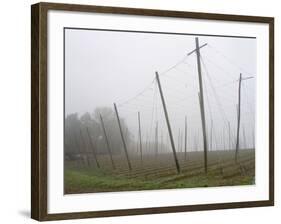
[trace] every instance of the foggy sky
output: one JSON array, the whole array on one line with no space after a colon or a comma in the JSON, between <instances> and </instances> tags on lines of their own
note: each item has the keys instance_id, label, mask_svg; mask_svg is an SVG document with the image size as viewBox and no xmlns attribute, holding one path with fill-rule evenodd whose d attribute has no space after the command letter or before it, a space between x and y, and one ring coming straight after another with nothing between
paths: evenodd
<instances>
[{"instance_id":1,"label":"foggy sky","mask_svg":"<svg viewBox=\"0 0 281 224\"><path fill-rule=\"evenodd\" d=\"M76 113L80 115L86 112L93 112L95 108L105 106L113 108L113 102L117 103L121 118L125 119L131 131L137 136L138 125L137 120L137 111L141 113L143 139L152 139L157 120L160 134L165 142L167 138L167 130L158 88L155 81L155 72L158 71L164 94L175 140L177 144L179 132L183 133L185 116L187 117L188 129L188 137L190 144L193 145L196 137L199 147L202 143L202 129L198 93L199 89L196 57L194 53L168 72L164 72L183 59L187 54L195 48L195 36L188 35L155 34L86 30L74 30L66 29L65 34L65 114ZM213 137L216 136L217 145L228 144L228 121L231 129L231 140L235 137L237 122L238 84L239 74L242 73L243 77L254 77L242 82L241 127L240 137L243 138L243 128L248 144L253 144L253 136L255 119L256 83L256 40L247 38L214 37L206 36L199 36L200 45L207 43L208 45L201 49L202 61L201 60L207 128L209 138L211 131L211 125L213 121ZM221 140L224 136L225 142Z\"/></svg>"}]
</instances>

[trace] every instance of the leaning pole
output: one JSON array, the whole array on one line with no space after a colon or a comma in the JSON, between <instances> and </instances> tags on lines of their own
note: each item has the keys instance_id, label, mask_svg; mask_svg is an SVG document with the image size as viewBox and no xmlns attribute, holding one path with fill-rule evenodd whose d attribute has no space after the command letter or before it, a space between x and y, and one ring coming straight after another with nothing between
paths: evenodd
<instances>
[{"instance_id":1,"label":"leaning pole","mask_svg":"<svg viewBox=\"0 0 281 224\"><path fill-rule=\"evenodd\" d=\"M156 78L160 94L163 107L166 121L168 129L171 145L173 152L175 162L177 171L178 173L182 172L180 170L180 166L178 160L175 148L173 136L172 131L169 120L168 114L164 97L160 81L158 72L156 72Z\"/></svg>"}]
</instances>

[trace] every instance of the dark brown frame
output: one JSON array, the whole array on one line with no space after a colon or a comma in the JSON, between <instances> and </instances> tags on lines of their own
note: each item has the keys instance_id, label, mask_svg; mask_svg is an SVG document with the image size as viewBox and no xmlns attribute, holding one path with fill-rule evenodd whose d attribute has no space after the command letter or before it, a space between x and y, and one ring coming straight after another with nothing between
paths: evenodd
<instances>
[{"instance_id":1,"label":"dark brown frame","mask_svg":"<svg viewBox=\"0 0 281 224\"><path fill-rule=\"evenodd\" d=\"M31 6L31 98L31 175L31 217L39 221L84 218L134 215L191 211L249 207L274 206L274 18L270 17L263 17L217 14L174 11L169 11L145 9L111 7L82 5L47 3L39 3ZM47 40L47 14L48 10L78 11L83 12L91 12L121 14L149 16L204 19L211 20L218 20L248 22L263 23L269 24L269 92L269 112L270 116L269 121L269 200L259 201L251 201L227 203L222 203L198 205L160 207L133 209L98 211L79 212L73 213L48 214L47 209L47 112Z\"/></svg>"}]
</instances>

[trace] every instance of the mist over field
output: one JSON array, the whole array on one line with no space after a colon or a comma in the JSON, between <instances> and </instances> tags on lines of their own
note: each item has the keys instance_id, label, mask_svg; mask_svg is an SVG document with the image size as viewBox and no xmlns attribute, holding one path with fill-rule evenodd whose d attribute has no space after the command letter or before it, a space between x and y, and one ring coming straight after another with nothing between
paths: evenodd
<instances>
[{"instance_id":1,"label":"mist over field","mask_svg":"<svg viewBox=\"0 0 281 224\"><path fill-rule=\"evenodd\" d=\"M76 112L80 116L87 112L93 113L96 108L105 107L113 108L113 103L116 103L121 117L124 118L130 131L137 139L138 131L138 122L137 113L141 112L141 122L143 138L147 138L155 132L156 120L162 133L158 133L166 140L167 136L167 128L158 89L155 80L155 71L159 72L162 86L173 131L174 137L176 142L180 131L184 130L184 118L187 117L189 143L193 138L198 138L198 147L201 148L201 119L198 95L199 90L196 57L195 53L188 57L184 58L189 52L195 49L195 36L181 35L156 34L79 30L67 30L65 44L65 111L66 115ZM245 77L256 77L256 40L247 38L213 37L199 36L200 45L207 43L207 46L200 49L202 58L202 72L207 128L209 136L213 122L213 131L218 147L223 147L221 137L227 139L228 133L228 121L231 128L231 138L235 139L235 131L237 124L238 82L240 73ZM242 81L241 102L241 125L250 146L253 142L255 118L255 78ZM178 62L182 62L173 69L166 71ZM240 137L243 139L243 130Z\"/></svg>"},{"instance_id":2,"label":"mist over field","mask_svg":"<svg viewBox=\"0 0 281 224\"><path fill-rule=\"evenodd\" d=\"M205 118L206 140L210 166L214 165L215 176L211 183L205 180L180 183L176 182L167 187L186 187L246 184L253 183L254 168L256 94L256 38L184 35L93 30L65 29L65 158L70 161L79 160L82 165L90 167L92 162L99 169L103 167L107 169L122 166L121 170L136 167L142 171L145 163L150 167L158 167L166 165L174 171L174 157L171 141L173 140L176 153L182 170L195 170L193 165L199 161L199 174L203 165L203 132L199 93L203 94ZM240 95L240 128L239 136L240 164L234 163L234 155L236 147L239 103L239 91ZM200 61L203 93L200 93L198 70L198 60ZM135 189L156 189L160 186L149 183L143 188L141 183ZM169 136L163 104L164 99L171 131ZM197 59L195 37L198 37L201 56ZM76 178L80 179L71 173L68 178ZM163 92L163 99L161 98L159 84ZM239 80L241 74L241 87L239 90ZM159 83L156 78L156 71L159 75ZM222 179L230 176L229 182ZM120 188L109 187L109 191ZM90 176L95 175L87 168ZM73 163L68 169L75 169ZM96 189L92 191L103 191L103 189ZM217 177L217 172L224 178ZM244 177L237 178L237 173ZM164 172L159 167L159 173ZM139 177L143 176L139 170ZM109 183L115 182L110 179ZM185 175L181 180L185 180Z\"/></svg>"}]
</instances>

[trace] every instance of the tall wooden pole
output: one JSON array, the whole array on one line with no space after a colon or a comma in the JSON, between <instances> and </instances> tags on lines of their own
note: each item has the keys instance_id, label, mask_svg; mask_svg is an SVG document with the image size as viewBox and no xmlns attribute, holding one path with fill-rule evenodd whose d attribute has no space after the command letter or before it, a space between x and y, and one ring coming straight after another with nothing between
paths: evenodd
<instances>
[{"instance_id":1,"label":"tall wooden pole","mask_svg":"<svg viewBox=\"0 0 281 224\"><path fill-rule=\"evenodd\" d=\"M183 133L181 130L180 135L180 151L183 152Z\"/></svg>"},{"instance_id":2,"label":"tall wooden pole","mask_svg":"<svg viewBox=\"0 0 281 224\"><path fill-rule=\"evenodd\" d=\"M207 172L207 148L206 135L205 124L206 123L202 122L203 132L203 136L204 142L203 140L204 156L204 168L206 174ZM198 92L199 102L202 109L202 104L203 104L200 92ZM201 108L201 117L203 120L202 116L203 118L203 111ZM205 132L205 136L204 134Z\"/></svg>"},{"instance_id":3,"label":"tall wooden pole","mask_svg":"<svg viewBox=\"0 0 281 224\"><path fill-rule=\"evenodd\" d=\"M147 133L146 134L146 148L145 153L148 154L149 154L149 137Z\"/></svg>"},{"instance_id":4,"label":"tall wooden pole","mask_svg":"<svg viewBox=\"0 0 281 224\"><path fill-rule=\"evenodd\" d=\"M115 166L112 154L112 151L110 146L108 137L106 131L102 116L100 113L100 121L102 126L103 132L105 139L107 147L109 153L112 166L113 169L115 169Z\"/></svg>"},{"instance_id":5,"label":"tall wooden pole","mask_svg":"<svg viewBox=\"0 0 281 224\"><path fill-rule=\"evenodd\" d=\"M238 96L238 100L237 117L237 126L236 143L235 160L236 164L238 159L239 142L240 126L240 113L241 97L241 88L242 74L240 73L239 81Z\"/></svg>"},{"instance_id":6,"label":"tall wooden pole","mask_svg":"<svg viewBox=\"0 0 281 224\"><path fill-rule=\"evenodd\" d=\"M136 154L138 154L139 150L139 135L136 141ZM134 142L135 142L135 141L134 140Z\"/></svg>"},{"instance_id":7,"label":"tall wooden pole","mask_svg":"<svg viewBox=\"0 0 281 224\"><path fill-rule=\"evenodd\" d=\"M187 159L187 118L185 115L185 131L184 142L184 146L185 160Z\"/></svg>"},{"instance_id":8,"label":"tall wooden pole","mask_svg":"<svg viewBox=\"0 0 281 224\"><path fill-rule=\"evenodd\" d=\"M154 142L155 146L155 155L157 158L158 154L158 123L156 120L155 134L155 144Z\"/></svg>"},{"instance_id":9,"label":"tall wooden pole","mask_svg":"<svg viewBox=\"0 0 281 224\"><path fill-rule=\"evenodd\" d=\"M171 145L173 152L175 162L176 166L177 172L180 173L180 167L177 156L175 148L173 136L172 131L169 120L168 114L164 97L162 90L162 89L159 77L158 72L156 72L156 78L160 94L163 107L165 115L165 117L168 129Z\"/></svg>"},{"instance_id":10,"label":"tall wooden pole","mask_svg":"<svg viewBox=\"0 0 281 224\"><path fill-rule=\"evenodd\" d=\"M205 116L204 101L204 96L202 78L201 69L200 52L199 41L198 37L195 38L196 46L197 64L198 73L199 81L200 94L199 95L200 101L201 117L203 133L203 138L204 156L204 163L205 173L207 173L207 155L208 147L207 143L206 124Z\"/></svg>"},{"instance_id":11,"label":"tall wooden pole","mask_svg":"<svg viewBox=\"0 0 281 224\"><path fill-rule=\"evenodd\" d=\"M140 152L141 164L143 161L143 155L142 152L143 154L142 149L142 142L141 129L140 114L140 112L138 112L138 117L139 131L139 140L140 148Z\"/></svg>"},{"instance_id":12,"label":"tall wooden pole","mask_svg":"<svg viewBox=\"0 0 281 224\"><path fill-rule=\"evenodd\" d=\"M122 141L125 153L125 154L127 161L129 169L130 170L132 169L128 153L126 144L123 133L120 120L116 104L114 102L114 107L118 123L119 128Z\"/></svg>"},{"instance_id":13,"label":"tall wooden pole","mask_svg":"<svg viewBox=\"0 0 281 224\"><path fill-rule=\"evenodd\" d=\"M93 142L92 141L91 137L89 133L88 126L86 129L89 141L90 144L93 152L94 158L98 168L100 168L100 165L98 161L96 153Z\"/></svg>"},{"instance_id":14,"label":"tall wooden pole","mask_svg":"<svg viewBox=\"0 0 281 224\"><path fill-rule=\"evenodd\" d=\"M152 141L151 137L149 137L148 142L148 154L151 155L152 155L152 149L151 151L152 145Z\"/></svg>"}]
</instances>

